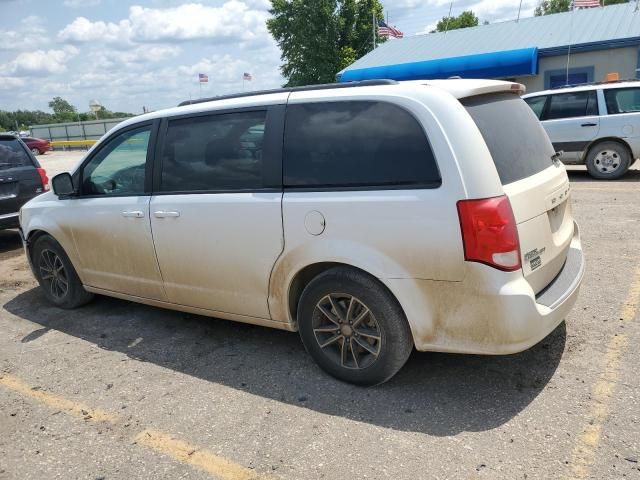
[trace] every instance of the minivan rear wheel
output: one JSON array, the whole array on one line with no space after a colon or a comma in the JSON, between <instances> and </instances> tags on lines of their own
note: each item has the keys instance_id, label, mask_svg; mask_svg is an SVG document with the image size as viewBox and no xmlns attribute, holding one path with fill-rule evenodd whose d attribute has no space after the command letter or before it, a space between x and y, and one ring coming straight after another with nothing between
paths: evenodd
<instances>
[{"instance_id":1,"label":"minivan rear wheel","mask_svg":"<svg viewBox=\"0 0 640 480\"><path fill-rule=\"evenodd\" d=\"M398 302L378 280L362 272L345 267L337 267L326 271L311 281L303 291L298 307L299 332L306 349L323 370L342 380L361 385L373 385L381 383L395 375L406 362L413 348L413 342L409 326Z\"/></svg>"},{"instance_id":2,"label":"minivan rear wheel","mask_svg":"<svg viewBox=\"0 0 640 480\"><path fill-rule=\"evenodd\" d=\"M609 141L596 144L589 151L586 161L586 165L589 173L593 178L613 180L622 177L627 171L630 165L630 156L628 151L625 146L617 142Z\"/></svg>"},{"instance_id":3,"label":"minivan rear wheel","mask_svg":"<svg viewBox=\"0 0 640 480\"><path fill-rule=\"evenodd\" d=\"M56 306L66 309L76 308L87 303L93 298L93 294L86 291L83 286L70 260L58 242L49 235L43 235L36 240L32 249L32 262L35 275L47 299Z\"/></svg>"}]
</instances>

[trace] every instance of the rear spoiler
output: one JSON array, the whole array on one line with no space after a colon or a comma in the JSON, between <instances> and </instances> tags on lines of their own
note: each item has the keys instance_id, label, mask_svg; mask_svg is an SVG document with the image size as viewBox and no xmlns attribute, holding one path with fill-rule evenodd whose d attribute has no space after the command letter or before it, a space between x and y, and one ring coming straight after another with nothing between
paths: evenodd
<instances>
[{"instance_id":1,"label":"rear spoiler","mask_svg":"<svg viewBox=\"0 0 640 480\"><path fill-rule=\"evenodd\" d=\"M440 88L448 92L458 99L472 96L496 93L509 92L521 95L526 92L526 87L522 84L515 82L492 80L453 79L446 80L429 80L419 83Z\"/></svg>"}]
</instances>

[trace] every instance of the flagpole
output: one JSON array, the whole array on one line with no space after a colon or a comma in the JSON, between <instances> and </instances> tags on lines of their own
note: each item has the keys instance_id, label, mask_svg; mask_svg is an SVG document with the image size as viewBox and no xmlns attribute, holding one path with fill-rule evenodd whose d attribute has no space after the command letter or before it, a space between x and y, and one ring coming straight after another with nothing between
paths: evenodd
<instances>
[{"instance_id":1,"label":"flagpole","mask_svg":"<svg viewBox=\"0 0 640 480\"><path fill-rule=\"evenodd\" d=\"M520 0L519 8L516 22L517 22L518 24L519 20L521 14L522 0Z\"/></svg>"},{"instance_id":2,"label":"flagpole","mask_svg":"<svg viewBox=\"0 0 640 480\"><path fill-rule=\"evenodd\" d=\"M376 45L376 17L375 12L372 12L373 28L373 48L375 51Z\"/></svg>"},{"instance_id":3,"label":"flagpole","mask_svg":"<svg viewBox=\"0 0 640 480\"><path fill-rule=\"evenodd\" d=\"M448 26L451 16L453 1L454 0L451 0L450 5L449 12L445 26L445 31L444 33L446 34L448 30Z\"/></svg>"}]
</instances>

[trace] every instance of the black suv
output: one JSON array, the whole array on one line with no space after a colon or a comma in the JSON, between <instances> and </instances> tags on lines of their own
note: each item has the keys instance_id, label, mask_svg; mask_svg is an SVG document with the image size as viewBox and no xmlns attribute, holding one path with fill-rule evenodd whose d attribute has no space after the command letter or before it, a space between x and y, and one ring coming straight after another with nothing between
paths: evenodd
<instances>
[{"instance_id":1,"label":"black suv","mask_svg":"<svg viewBox=\"0 0 640 480\"><path fill-rule=\"evenodd\" d=\"M49 189L48 180L46 173L21 139L15 136L0 133L0 229L19 227L19 209L30 199Z\"/></svg>"}]
</instances>

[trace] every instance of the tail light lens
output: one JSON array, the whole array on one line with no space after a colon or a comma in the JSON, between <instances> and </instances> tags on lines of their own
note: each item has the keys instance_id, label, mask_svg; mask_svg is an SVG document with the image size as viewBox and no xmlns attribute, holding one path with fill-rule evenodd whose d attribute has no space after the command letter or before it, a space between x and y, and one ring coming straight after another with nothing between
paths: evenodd
<instances>
[{"instance_id":1,"label":"tail light lens","mask_svg":"<svg viewBox=\"0 0 640 480\"><path fill-rule=\"evenodd\" d=\"M474 200L462 200L457 203L464 248L465 260L483 263L504 271L514 271L521 268L519 240L514 216L508 198L504 195L497 197Z\"/></svg>"},{"instance_id":2,"label":"tail light lens","mask_svg":"<svg viewBox=\"0 0 640 480\"><path fill-rule=\"evenodd\" d=\"M49 186L49 180L47 175L45 169L44 169L40 167L36 169L38 173L39 174L42 185L44 191L48 191L50 187Z\"/></svg>"}]
</instances>

